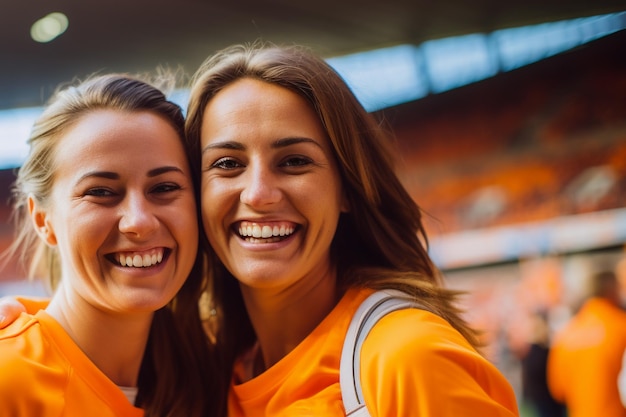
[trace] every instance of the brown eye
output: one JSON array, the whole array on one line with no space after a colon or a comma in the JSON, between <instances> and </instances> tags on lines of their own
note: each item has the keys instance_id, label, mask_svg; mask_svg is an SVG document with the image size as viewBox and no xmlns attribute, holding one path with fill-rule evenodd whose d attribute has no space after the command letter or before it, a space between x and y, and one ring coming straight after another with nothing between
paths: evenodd
<instances>
[{"instance_id":1,"label":"brown eye","mask_svg":"<svg viewBox=\"0 0 626 417\"><path fill-rule=\"evenodd\" d=\"M114 192L108 189L104 188L91 188L84 193L85 196L102 197L110 197L116 195Z\"/></svg>"},{"instance_id":2,"label":"brown eye","mask_svg":"<svg viewBox=\"0 0 626 417\"><path fill-rule=\"evenodd\" d=\"M180 190L182 187L179 185L175 183L162 183L164 184L159 184L152 189L151 192L156 193L167 193Z\"/></svg>"},{"instance_id":3,"label":"brown eye","mask_svg":"<svg viewBox=\"0 0 626 417\"><path fill-rule=\"evenodd\" d=\"M218 168L226 170L230 170L240 168L244 166L237 161L231 158L222 158L218 160L210 167L214 168Z\"/></svg>"},{"instance_id":4,"label":"brown eye","mask_svg":"<svg viewBox=\"0 0 626 417\"><path fill-rule=\"evenodd\" d=\"M292 156L288 158L286 158L282 164L283 166L290 167L295 167L306 166L312 163L313 162L310 158L298 155L299 156Z\"/></svg>"}]
</instances>

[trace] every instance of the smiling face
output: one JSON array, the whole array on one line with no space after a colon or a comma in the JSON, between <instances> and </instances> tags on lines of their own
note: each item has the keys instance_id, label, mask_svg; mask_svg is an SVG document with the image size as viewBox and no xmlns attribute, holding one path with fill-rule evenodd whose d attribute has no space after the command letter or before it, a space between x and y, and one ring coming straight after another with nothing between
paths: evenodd
<instances>
[{"instance_id":1,"label":"smiling face","mask_svg":"<svg viewBox=\"0 0 626 417\"><path fill-rule=\"evenodd\" d=\"M127 312L155 311L171 300L187 278L196 257L198 233L193 188L189 168L180 137L165 119L149 111L127 112L108 110L95 110L81 117L78 122L62 135L55 150L55 174L50 202L45 208L31 199L31 216L40 234L49 244L58 246L63 274L60 288L76 303L86 303L104 311Z\"/></svg>"},{"instance_id":2,"label":"smiling face","mask_svg":"<svg viewBox=\"0 0 626 417\"><path fill-rule=\"evenodd\" d=\"M341 181L328 138L316 114L301 97L285 88L257 80L244 78L225 87L206 106L201 128L202 162L202 213L204 228L210 243L226 267L245 287L282 289L305 282L309 285L320 280L335 280L330 260L330 247L341 211L346 209L341 187Z\"/></svg>"}]
</instances>

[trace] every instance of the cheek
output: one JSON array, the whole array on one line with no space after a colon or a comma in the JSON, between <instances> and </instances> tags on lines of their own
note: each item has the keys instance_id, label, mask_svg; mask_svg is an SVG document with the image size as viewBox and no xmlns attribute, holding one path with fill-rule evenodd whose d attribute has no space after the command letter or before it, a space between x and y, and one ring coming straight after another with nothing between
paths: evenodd
<instances>
[{"instance_id":1,"label":"cheek","mask_svg":"<svg viewBox=\"0 0 626 417\"><path fill-rule=\"evenodd\" d=\"M201 193L201 206L202 220L205 228L213 226L214 228L216 223L221 222L223 215L228 211L231 204L230 203L235 196L234 187L229 187L224 184L218 184L214 181L210 183L203 181Z\"/></svg>"},{"instance_id":2,"label":"cheek","mask_svg":"<svg viewBox=\"0 0 626 417\"><path fill-rule=\"evenodd\" d=\"M228 229L231 210L237 205L232 203L238 201L238 195L233 191L231 187L225 188L212 183L211 187L203 187L202 191L201 210L202 224L204 233L211 247L218 255L222 259L228 247L229 231Z\"/></svg>"},{"instance_id":3,"label":"cheek","mask_svg":"<svg viewBox=\"0 0 626 417\"><path fill-rule=\"evenodd\" d=\"M177 224L178 230L184 231L185 241L189 241L191 243L197 242L198 236L198 224L196 214L196 207L194 199L190 198L180 210L176 210L173 214L173 218ZM187 215L181 215L181 213L187 213Z\"/></svg>"},{"instance_id":4,"label":"cheek","mask_svg":"<svg viewBox=\"0 0 626 417\"><path fill-rule=\"evenodd\" d=\"M59 253L60 260L63 264L62 269L69 271L84 271L85 268L89 270L93 268L97 269L100 259L99 254L101 246L108 236L108 232L104 226L102 219L91 221L84 221L84 218L75 217L72 221L66 221L62 227L55 230L56 246ZM75 274L67 274L70 277Z\"/></svg>"},{"instance_id":5,"label":"cheek","mask_svg":"<svg viewBox=\"0 0 626 417\"><path fill-rule=\"evenodd\" d=\"M187 242L185 244L191 248L192 245L196 245L198 240L199 232L198 228L199 226L196 220L196 216L188 216L189 220L184 222L185 223L180 224L180 230L184 231L184 236L183 242Z\"/></svg>"},{"instance_id":6,"label":"cheek","mask_svg":"<svg viewBox=\"0 0 626 417\"><path fill-rule=\"evenodd\" d=\"M207 187L203 187L201 197L201 214L203 222L206 223L211 216L215 208L215 206L219 204L213 197L211 194L211 189Z\"/></svg>"},{"instance_id":7,"label":"cheek","mask_svg":"<svg viewBox=\"0 0 626 417\"><path fill-rule=\"evenodd\" d=\"M67 210L69 211L57 213L53 218L55 233L59 243L66 242L70 245L74 245L83 247L91 245L94 246L103 241L109 233L113 223L107 211L71 210Z\"/></svg>"},{"instance_id":8,"label":"cheek","mask_svg":"<svg viewBox=\"0 0 626 417\"><path fill-rule=\"evenodd\" d=\"M338 182L339 174L340 173L336 173L332 180L334 194L334 198L337 206L340 210L340 211L345 212L349 210L349 206L347 198L343 190L342 184L339 180Z\"/></svg>"},{"instance_id":9,"label":"cheek","mask_svg":"<svg viewBox=\"0 0 626 417\"><path fill-rule=\"evenodd\" d=\"M332 176L326 176L322 178L303 184L295 189L301 201L307 200L311 205L333 211L340 210L344 207L345 203L340 183Z\"/></svg>"},{"instance_id":10,"label":"cheek","mask_svg":"<svg viewBox=\"0 0 626 417\"><path fill-rule=\"evenodd\" d=\"M209 241L212 245L214 244L213 239L216 233L216 228L219 224L219 220L215 220L219 216L218 209L220 203L211 197L211 195L203 189L201 205L201 210L202 224L204 232Z\"/></svg>"}]
</instances>

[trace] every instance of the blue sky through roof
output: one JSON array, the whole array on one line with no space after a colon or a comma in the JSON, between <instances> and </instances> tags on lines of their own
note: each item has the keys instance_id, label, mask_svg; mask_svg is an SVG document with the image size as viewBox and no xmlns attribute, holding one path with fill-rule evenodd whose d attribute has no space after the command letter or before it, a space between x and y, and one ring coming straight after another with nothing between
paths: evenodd
<instances>
[{"instance_id":1,"label":"blue sky through roof","mask_svg":"<svg viewBox=\"0 0 626 417\"><path fill-rule=\"evenodd\" d=\"M421 98L430 93L438 93L465 85L533 63L626 28L626 12L617 13L501 30L486 34L472 34L427 41L418 46L403 45L332 58L327 61L344 77L366 109L373 111Z\"/></svg>"}]
</instances>

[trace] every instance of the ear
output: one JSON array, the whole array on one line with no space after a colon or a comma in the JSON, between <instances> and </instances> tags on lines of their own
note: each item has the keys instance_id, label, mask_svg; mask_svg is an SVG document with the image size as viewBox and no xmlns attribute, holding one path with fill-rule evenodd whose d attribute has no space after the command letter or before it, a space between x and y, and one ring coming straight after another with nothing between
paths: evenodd
<instances>
[{"instance_id":1,"label":"ear","mask_svg":"<svg viewBox=\"0 0 626 417\"><path fill-rule=\"evenodd\" d=\"M35 229L40 238L50 246L56 246L57 242L55 233L49 218L48 212L44 210L31 193L28 197L28 210Z\"/></svg>"}]
</instances>

